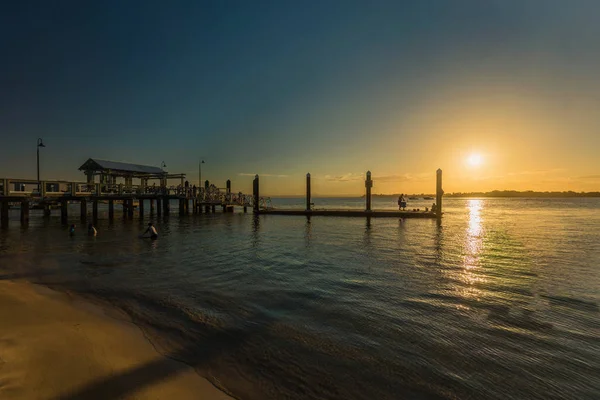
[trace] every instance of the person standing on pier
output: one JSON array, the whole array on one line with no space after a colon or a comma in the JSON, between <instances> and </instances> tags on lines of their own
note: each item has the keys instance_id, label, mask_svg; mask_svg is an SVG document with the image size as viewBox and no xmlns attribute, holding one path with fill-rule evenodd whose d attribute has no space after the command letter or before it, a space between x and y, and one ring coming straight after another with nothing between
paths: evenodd
<instances>
[{"instance_id":1,"label":"person standing on pier","mask_svg":"<svg viewBox=\"0 0 600 400\"><path fill-rule=\"evenodd\" d=\"M398 199L398 202L399 210L404 210L406 207L406 200L404 196L404 194L401 194Z\"/></svg>"}]
</instances>

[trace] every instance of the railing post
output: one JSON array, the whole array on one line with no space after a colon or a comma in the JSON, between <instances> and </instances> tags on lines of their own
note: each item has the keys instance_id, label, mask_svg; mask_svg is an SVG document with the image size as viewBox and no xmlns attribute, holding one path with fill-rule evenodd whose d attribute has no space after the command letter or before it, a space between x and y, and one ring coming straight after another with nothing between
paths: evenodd
<instances>
[{"instance_id":1,"label":"railing post","mask_svg":"<svg viewBox=\"0 0 600 400\"><path fill-rule=\"evenodd\" d=\"M45 181L41 181L40 185L41 185L40 191L42 192L40 194L43 199L46 195L47 187L47 182Z\"/></svg>"},{"instance_id":2,"label":"railing post","mask_svg":"<svg viewBox=\"0 0 600 400\"><path fill-rule=\"evenodd\" d=\"M311 211L312 208L311 203L311 177L310 173L307 173L306 176L306 211Z\"/></svg>"},{"instance_id":3,"label":"railing post","mask_svg":"<svg viewBox=\"0 0 600 400\"><path fill-rule=\"evenodd\" d=\"M373 182L371 178L371 172L367 171L365 184L366 188L366 211L372 211L371 208L371 189L373 185Z\"/></svg>"},{"instance_id":4,"label":"railing post","mask_svg":"<svg viewBox=\"0 0 600 400\"><path fill-rule=\"evenodd\" d=\"M7 179L3 179L3 195L5 196L9 196L10 192L9 184L9 180Z\"/></svg>"}]
</instances>

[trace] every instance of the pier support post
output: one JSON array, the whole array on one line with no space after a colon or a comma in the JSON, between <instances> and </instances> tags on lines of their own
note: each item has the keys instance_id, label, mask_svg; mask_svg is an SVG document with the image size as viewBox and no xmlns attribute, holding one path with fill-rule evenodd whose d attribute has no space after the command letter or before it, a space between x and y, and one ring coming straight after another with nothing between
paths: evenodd
<instances>
[{"instance_id":1,"label":"pier support post","mask_svg":"<svg viewBox=\"0 0 600 400\"><path fill-rule=\"evenodd\" d=\"M185 202L185 212L188 216L190 212L190 199L186 197ZM192 203L193 205L193 201L192 199Z\"/></svg>"},{"instance_id":2,"label":"pier support post","mask_svg":"<svg viewBox=\"0 0 600 400\"><path fill-rule=\"evenodd\" d=\"M253 183L253 211L256 213L260 212L259 211L259 204L260 200L259 191L259 178L258 174L256 174Z\"/></svg>"},{"instance_id":3,"label":"pier support post","mask_svg":"<svg viewBox=\"0 0 600 400\"><path fill-rule=\"evenodd\" d=\"M164 214L165 216L169 216L170 212L170 202L168 198L166 196L163 200L163 208Z\"/></svg>"},{"instance_id":4,"label":"pier support post","mask_svg":"<svg viewBox=\"0 0 600 400\"><path fill-rule=\"evenodd\" d=\"M441 219L442 213L442 199L444 191L443 192L442 185L442 171L443 170L439 169L436 172L436 209L437 217Z\"/></svg>"},{"instance_id":5,"label":"pier support post","mask_svg":"<svg viewBox=\"0 0 600 400\"><path fill-rule=\"evenodd\" d=\"M226 204L222 204L222 212L225 213L227 212L227 206Z\"/></svg>"},{"instance_id":6,"label":"pier support post","mask_svg":"<svg viewBox=\"0 0 600 400\"><path fill-rule=\"evenodd\" d=\"M2 227L7 227L9 222L9 202L7 201L1 201L0 208L0 223Z\"/></svg>"},{"instance_id":7,"label":"pier support post","mask_svg":"<svg viewBox=\"0 0 600 400\"><path fill-rule=\"evenodd\" d=\"M311 177L310 173L307 173L306 176L306 211L311 211L312 208L311 203Z\"/></svg>"},{"instance_id":8,"label":"pier support post","mask_svg":"<svg viewBox=\"0 0 600 400\"><path fill-rule=\"evenodd\" d=\"M9 196L10 192L9 183L8 179L3 179L3 195L5 196Z\"/></svg>"},{"instance_id":9,"label":"pier support post","mask_svg":"<svg viewBox=\"0 0 600 400\"><path fill-rule=\"evenodd\" d=\"M246 213L247 213L247 206L243 206L243 212Z\"/></svg>"},{"instance_id":10,"label":"pier support post","mask_svg":"<svg viewBox=\"0 0 600 400\"><path fill-rule=\"evenodd\" d=\"M197 214L198 212L198 208L197 210L198 205L197 200L198 199L194 198L192 200L193 214Z\"/></svg>"},{"instance_id":11,"label":"pier support post","mask_svg":"<svg viewBox=\"0 0 600 400\"><path fill-rule=\"evenodd\" d=\"M140 219L142 219L144 218L144 214L145 210L144 207L144 199L140 198L139 200L138 198L138 203L139 215Z\"/></svg>"},{"instance_id":12,"label":"pier support post","mask_svg":"<svg viewBox=\"0 0 600 400\"><path fill-rule=\"evenodd\" d=\"M184 200L185 199L181 198L179 200L179 215L181 216L185 215L185 205Z\"/></svg>"},{"instance_id":13,"label":"pier support post","mask_svg":"<svg viewBox=\"0 0 600 400\"><path fill-rule=\"evenodd\" d=\"M92 219L95 225L97 223L98 219L98 200L96 199L95 198L92 202Z\"/></svg>"},{"instance_id":14,"label":"pier support post","mask_svg":"<svg viewBox=\"0 0 600 400\"><path fill-rule=\"evenodd\" d=\"M44 217L50 217L51 215L51 209L49 204L48 203L44 203L43 206L43 213Z\"/></svg>"},{"instance_id":15,"label":"pier support post","mask_svg":"<svg viewBox=\"0 0 600 400\"><path fill-rule=\"evenodd\" d=\"M227 194L231 194L231 180L227 180L226 183L226 192Z\"/></svg>"},{"instance_id":16,"label":"pier support post","mask_svg":"<svg viewBox=\"0 0 600 400\"><path fill-rule=\"evenodd\" d=\"M373 184L373 182L371 178L371 172L367 171L365 184L366 188L366 211L372 211L371 206L371 191Z\"/></svg>"},{"instance_id":17,"label":"pier support post","mask_svg":"<svg viewBox=\"0 0 600 400\"><path fill-rule=\"evenodd\" d=\"M122 218L125 219L126 219L128 214L128 210L129 204L127 199L123 199L122 202Z\"/></svg>"},{"instance_id":18,"label":"pier support post","mask_svg":"<svg viewBox=\"0 0 600 400\"><path fill-rule=\"evenodd\" d=\"M61 200L61 223L63 224L67 224L68 222L68 201L66 200Z\"/></svg>"},{"instance_id":19,"label":"pier support post","mask_svg":"<svg viewBox=\"0 0 600 400\"><path fill-rule=\"evenodd\" d=\"M132 219L134 215L134 202L133 198L129 200L128 201L128 218Z\"/></svg>"},{"instance_id":20,"label":"pier support post","mask_svg":"<svg viewBox=\"0 0 600 400\"><path fill-rule=\"evenodd\" d=\"M29 219L29 199L23 199L21 202L21 223L26 224L28 223Z\"/></svg>"},{"instance_id":21,"label":"pier support post","mask_svg":"<svg viewBox=\"0 0 600 400\"><path fill-rule=\"evenodd\" d=\"M155 211L155 200L153 199L149 199L150 207L150 215L154 215Z\"/></svg>"},{"instance_id":22,"label":"pier support post","mask_svg":"<svg viewBox=\"0 0 600 400\"><path fill-rule=\"evenodd\" d=\"M110 200L108 201L109 211L109 220L111 220L111 222L114 218L114 200Z\"/></svg>"},{"instance_id":23,"label":"pier support post","mask_svg":"<svg viewBox=\"0 0 600 400\"><path fill-rule=\"evenodd\" d=\"M85 222L87 218L87 200L84 198L83 197L80 201L80 216L81 222Z\"/></svg>"},{"instance_id":24,"label":"pier support post","mask_svg":"<svg viewBox=\"0 0 600 400\"><path fill-rule=\"evenodd\" d=\"M156 204L157 214L159 217L162 215L162 207L161 198L157 198L156 200Z\"/></svg>"},{"instance_id":25,"label":"pier support post","mask_svg":"<svg viewBox=\"0 0 600 400\"><path fill-rule=\"evenodd\" d=\"M216 212L216 206L214 205L213 204L211 208L213 209L211 210L213 214L214 213Z\"/></svg>"},{"instance_id":26,"label":"pier support post","mask_svg":"<svg viewBox=\"0 0 600 400\"><path fill-rule=\"evenodd\" d=\"M210 211L210 207L211 206L207 205L205 207L205 213L209 213Z\"/></svg>"}]
</instances>

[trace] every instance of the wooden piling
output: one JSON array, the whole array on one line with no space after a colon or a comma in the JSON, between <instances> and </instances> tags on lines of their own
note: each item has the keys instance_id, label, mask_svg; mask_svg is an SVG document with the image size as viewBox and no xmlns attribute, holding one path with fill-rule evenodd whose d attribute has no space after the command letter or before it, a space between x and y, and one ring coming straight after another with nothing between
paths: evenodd
<instances>
[{"instance_id":1,"label":"wooden piling","mask_svg":"<svg viewBox=\"0 0 600 400\"><path fill-rule=\"evenodd\" d=\"M114 200L110 200L108 201L109 211L109 220L111 220L111 222L114 218Z\"/></svg>"},{"instance_id":2,"label":"wooden piling","mask_svg":"<svg viewBox=\"0 0 600 400\"><path fill-rule=\"evenodd\" d=\"M50 217L51 215L51 209L49 204L48 203L44 203L43 206L43 213L44 217Z\"/></svg>"},{"instance_id":3,"label":"wooden piling","mask_svg":"<svg viewBox=\"0 0 600 400\"><path fill-rule=\"evenodd\" d=\"M198 212L198 203L196 198L193 198L192 201L193 210L193 214L197 214Z\"/></svg>"},{"instance_id":4,"label":"wooden piling","mask_svg":"<svg viewBox=\"0 0 600 400\"><path fill-rule=\"evenodd\" d=\"M311 202L311 177L310 173L307 173L306 176L306 211L310 211L312 209Z\"/></svg>"},{"instance_id":5,"label":"wooden piling","mask_svg":"<svg viewBox=\"0 0 600 400\"><path fill-rule=\"evenodd\" d=\"M164 198L163 199L163 208L164 214L165 216L169 216L170 212L170 202L168 198L166 197Z\"/></svg>"},{"instance_id":6,"label":"wooden piling","mask_svg":"<svg viewBox=\"0 0 600 400\"><path fill-rule=\"evenodd\" d=\"M68 222L68 201L63 199L62 201L61 199L61 223L63 224L67 224Z\"/></svg>"},{"instance_id":7,"label":"wooden piling","mask_svg":"<svg viewBox=\"0 0 600 400\"><path fill-rule=\"evenodd\" d=\"M214 213L216 212L216 206L214 205L213 204L211 208L213 209L211 210L213 214Z\"/></svg>"},{"instance_id":8,"label":"wooden piling","mask_svg":"<svg viewBox=\"0 0 600 400\"><path fill-rule=\"evenodd\" d=\"M139 215L140 219L143 219L144 217L144 211L145 213L144 204L144 199L139 199L138 202Z\"/></svg>"},{"instance_id":9,"label":"wooden piling","mask_svg":"<svg viewBox=\"0 0 600 400\"><path fill-rule=\"evenodd\" d=\"M84 198L83 197L80 201L80 218L81 222L85 222L87 218L87 200Z\"/></svg>"},{"instance_id":10,"label":"wooden piling","mask_svg":"<svg viewBox=\"0 0 600 400\"><path fill-rule=\"evenodd\" d=\"M190 211L190 199L186 197L185 202L185 214L188 215L189 215ZM193 205L193 200L192 203Z\"/></svg>"},{"instance_id":11,"label":"wooden piling","mask_svg":"<svg viewBox=\"0 0 600 400\"><path fill-rule=\"evenodd\" d=\"M133 198L129 200L128 201L128 211L127 209L128 218L132 219L134 216L134 202Z\"/></svg>"},{"instance_id":12,"label":"wooden piling","mask_svg":"<svg viewBox=\"0 0 600 400\"><path fill-rule=\"evenodd\" d=\"M207 215L210 211L210 207L209 205L205 205L205 213L207 213Z\"/></svg>"},{"instance_id":13,"label":"wooden piling","mask_svg":"<svg viewBox=\"0 0 600 400\"><path fill-rule=\"evenodd\" d=\"M222 212L225 213L227 212L227 206L226 204L222 204Z\"/></svg>"},{"instance_id":14,"label":"wooden piling","mask_svg":"<svg viewBox=\"0 0 600 400\"><path fill-rule=\"evenodd\" d=\"M21 201L21 214L20 212L21 219L21 223L25 224L28 223L29 219L29 200L30 199L26 198Z\"/></svg>"},{"instance_id":15,"label":"wooden piling","mask_svg":"<svg viewBox=\"0 0 600 400\"><path fill-rule=\"evenodd\" d=\"M256 174L253 183L253 209L255 213L259 212L260 199L259 190L259 176L260 175Z\"/></svg>"},{"instance_id":16,"label":"wooden piling","mask_svg":"<svg viewBox=\"0 0 600 400\"><path fill-rule=\"evenodd\" d=\"M366 211L372 211L371 206L371 191L373 184L373 182L371 178L371 172L367 171L365 184L366 188Z\"/></svg>"},{"instance_id":17,"label":"wooden piling","mask_svg":"<svg viewBox=\"0 0 600 400\"><path fill-rule=\"evenodd\" d=\"M153 199L149 199L150 205L150 215L154 215L155 211L155 200Z\"/></svg>"},{"instance_id":18,"label":"wooden piling","mask_svg":"<svg viewBox=\"0 0 600 400\"><path fill-rule=\"evenodd\" d=\"M0 222L2 227L7 227L9 223L9 202L7 201L1 201L0 210Z\"/></svg>"},{"instance_id":19,"label":"wooden piling","mask_svg":"<svg viewBox=\"0 0 600 400\"><path fill-rule=\"evenodd\" d=\"M443 170L439 169L436 172L436 212L439 219L442 215L442 199L444 191L443 192L442 185L442 171Z\"/></svg>"},{"instance_id":20,"label":"wooden piling","mask_svg":"<svg viewBox=\"0 0 600 400\"><path fill-rule=\"evenodd\" d=\"M94 199L92 202L92 219L95 225L97 223L98 219L98 203L99 203L97 199Z\"/></svg>"},{"instance_id":21,"label":"wooden piling","mask_svg":"<svg viewBox=\"0 0 600 400\"><path fill-rule=\"evenodd\" d=\"M185 215L185 205L184 200L185 199L181 198L179 200L179 215L181 216Z\"/></svg>"},{"instance_id":22,"label":"wooden piling","mask_svg":"<svg viewBox=\"0 0 600 400\"><path fill-rule=\"evenodd\" d=\"M247 213L247 206L243 206L243 212L246 213Z\"/></svg>"}]
</instances>

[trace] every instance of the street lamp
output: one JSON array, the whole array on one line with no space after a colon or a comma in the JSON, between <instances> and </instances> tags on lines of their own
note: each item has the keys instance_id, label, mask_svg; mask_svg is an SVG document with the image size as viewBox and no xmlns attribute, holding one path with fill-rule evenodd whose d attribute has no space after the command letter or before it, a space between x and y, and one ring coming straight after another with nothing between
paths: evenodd
<instances>
[{"instance_id":1,"label":"street lamp","mask_svg":"<svg viewBox=\"0 0 600 400\"><path fill-rule=\"evenodd\" d=\"M41 195L41 191L40 174L40 164L39 151L40 147L46 147L43 142L42 138L38 138L37 145L37 171L38 191L38 195L42 196Z\"/></svg>"},{"instance_id":2,"label":"street lamp","mask_svg":"<svg viewBox=\"0 0 600 400\"><path fill-rule=\"evenodd\" d=\"M164 161L162 161L161 166L162 169L166 168L167 166Z\"/></svg>"},{"instance_id":3,"label":"street lamp","mask_svg":"<svg viewBox=\"0 0 600 400\"><path fill-rule=\"evenodd\" d=\"M202 186L201 171L201 165L205 163L205 161L204 160L200 160L199 165L199 190Z\"/></svg>"}]
</instances>

